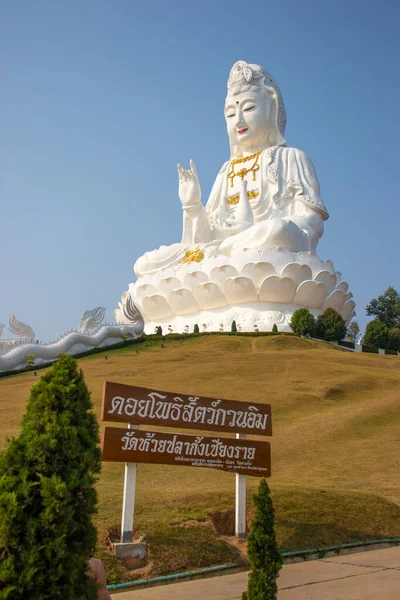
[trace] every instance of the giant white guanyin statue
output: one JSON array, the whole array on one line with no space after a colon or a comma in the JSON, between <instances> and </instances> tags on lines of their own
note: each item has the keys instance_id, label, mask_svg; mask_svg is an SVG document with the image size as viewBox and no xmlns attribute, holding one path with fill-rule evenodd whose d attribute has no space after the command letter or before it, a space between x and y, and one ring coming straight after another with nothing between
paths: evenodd
<instances>
[{"instance_id":1,"label":"giant white guanyin statue","mask_svg":"<svg viewBox=\"0 0 400 600\"><path fill-rule=\"evenodd\" d=\"M114 315L118 323L125 323L123 308L129 297L140 307L145 319L145 330L150 334L156 325L172 326L173 331L183 331L187 324L191 328L195 323L208 330L229 329L233 320L244 330L270 330L275 323L281 331L288 330L292 314L298 307L308 307L316 317L328 307L337 309L348 323L353 318L355 305L348 291L348 285L334 269L332 262L320 260L316 254L316 248L329 214L321 198L318 180L311 160L301 150L286 147L285 134L286 114L280 90L271 75L259 65L238 61L231 70L224 110L230 144L230 158L219 171L206 206L202 206L200 185L194 162L187 171L178 164L179 196L183 211L183 230L181 242L145 253L133 267L138 280L130 285Z\"/></svg>"}]
</instances>

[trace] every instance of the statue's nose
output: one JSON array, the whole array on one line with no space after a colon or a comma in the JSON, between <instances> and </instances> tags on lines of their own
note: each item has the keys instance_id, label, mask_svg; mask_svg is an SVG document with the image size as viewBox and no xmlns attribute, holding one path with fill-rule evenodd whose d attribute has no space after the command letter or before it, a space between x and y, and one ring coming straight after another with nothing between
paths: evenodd
<instances>
[{"instance_id":1,"label":"statue's nose","mask_svg":"<svg viewBox=\"0 0 400 600\"><path fill-rule=\"evenodd\" d=\"M245 125L244 116L243 118L243 113L240 111L238 111L236 118L236 122L235 124L238 129L242 126Z\"/></svg>"}]
</instances>

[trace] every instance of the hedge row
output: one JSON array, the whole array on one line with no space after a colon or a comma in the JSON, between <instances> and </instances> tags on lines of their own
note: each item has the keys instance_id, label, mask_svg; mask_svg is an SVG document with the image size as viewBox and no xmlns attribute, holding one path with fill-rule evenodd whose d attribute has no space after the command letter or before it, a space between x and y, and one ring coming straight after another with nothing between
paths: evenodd
<instances>
[{"instance_id":1,"label":"hedge row","mask_svg":"<svg viewBox=\"0 0 400 600\"><path fill-rule=\"evenodd\" d=\"M353 349L355 349L355 345L354 342L342 340L338 342L338 345L348 348Z\"/></svg>"},{"instance_id":2,"label":"hedge row","mask_svg":"<svg viewBox=\"0 0 400 600\"><path fill-rule=\"evenodd\" d=\"M373 353L378 354L378 348L373 346L366 345L362 345L362 352Z\"/></svg>"}]
</instances>

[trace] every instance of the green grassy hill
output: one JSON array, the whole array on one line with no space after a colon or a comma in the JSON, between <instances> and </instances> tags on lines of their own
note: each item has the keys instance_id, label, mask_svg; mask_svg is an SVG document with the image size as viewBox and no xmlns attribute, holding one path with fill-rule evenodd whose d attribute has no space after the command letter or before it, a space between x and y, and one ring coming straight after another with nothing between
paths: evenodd
<instances>
[{"instance_id":1,"label":"green grassy hill","mask_svg":"<svg viewBox=\"0 0 400 600\"><path fill-rule=\"evenodd\" d=\"M400 421L400 357L351 353L320 343L288 336L254 337L201 336L180 340L153 341L107 353L108 360L101 354L78 360L99 415L102 385L107 380L190 394L271 403L273 416L272 459L273 476L269 480L276 509L278 539L282 550L300 550L369 539L400 536L400 488L399 465ZM237 548L217 532L229 533L232 513L214 514L234 509L234 475L214 470L139 464L135 524L150 546L151 558L145 574L152 576L238 560ZM106 561L109 581L126 580L132 577L127 568L113 560L105 548L106 537L120 527L123 479L123 464L104 463L98 487L99 497L98 529L100 553ZM32 372L0 380L0 445L7 436L17 435L31 387L37 379ZM251 509L251 496L258 486L258 478L248 477L248 504ZM144 575L135 571L133 577Z\"/></svg>"}]
</instances>

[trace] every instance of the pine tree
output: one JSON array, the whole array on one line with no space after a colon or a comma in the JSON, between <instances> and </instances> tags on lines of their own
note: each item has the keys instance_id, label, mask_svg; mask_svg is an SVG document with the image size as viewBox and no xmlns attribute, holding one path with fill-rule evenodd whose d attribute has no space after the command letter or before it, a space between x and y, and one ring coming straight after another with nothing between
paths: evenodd
<instances>
[{"instance_id":1,"label":"pine tree","mask_svg":"<svg viewBox=\"0 0 400 600\"><path fill-rule=\"evenodd\" d=\"M274 509L268 485L266 480L262 479L259 488L258 493L253 496L254 501L255 511L248 539L248 556L251 568L248 581L248 590L242 594L242 600L276 600L278 591L277 584L277 580L282 564L282 558L279 552L275 536L274 525Z\"/></svg>"},{"instance_id":2,"label":"pine tree","mask_svg":"<svg viewBox=\"0 0 400 600\"><path fill-rule=\"evenodd\" d=\"M274 324L272 328L272 333L278 333L278 328L276 324Z\"/></svg>"},{"instance_id":3,"label":"pine tree","mask_svg":"<svg viewBox=\"0 0 400 600\"><path fill-rule=\"evenodd\" d=\"M194 327L194 333L199 333L199 328L198 324L195 324Z\"/></svg>"},{"instance_id":4,"label":"pine tree","mask_svg":"<svg viewBox=\"0 0 400 600\"><path fill-rule=\"evenodd\" d=\"M19 438L10 440L0 456L0 599L15 600L29 599L48 600L97 599L97 586L93 579L87 576L88 561L94 550L96 542L96 531L92 521L96 508L97 499L94 486L101 463L97 419L91 411L92 405L82 372L78 371L76 361L67 355L62 355L49 372L33 387Z\"/></svg>"},{"instance_id":5,"label":"pine tree","mask_svg":"<svg viewBox=\"0 0 400 600\"><path fill-rule=\"evenodd\" d=\"M231 326L231 332L233 333L237 333L237 327L236 322L237 321L233 320Z\"/></svg>"}]
</instances>

